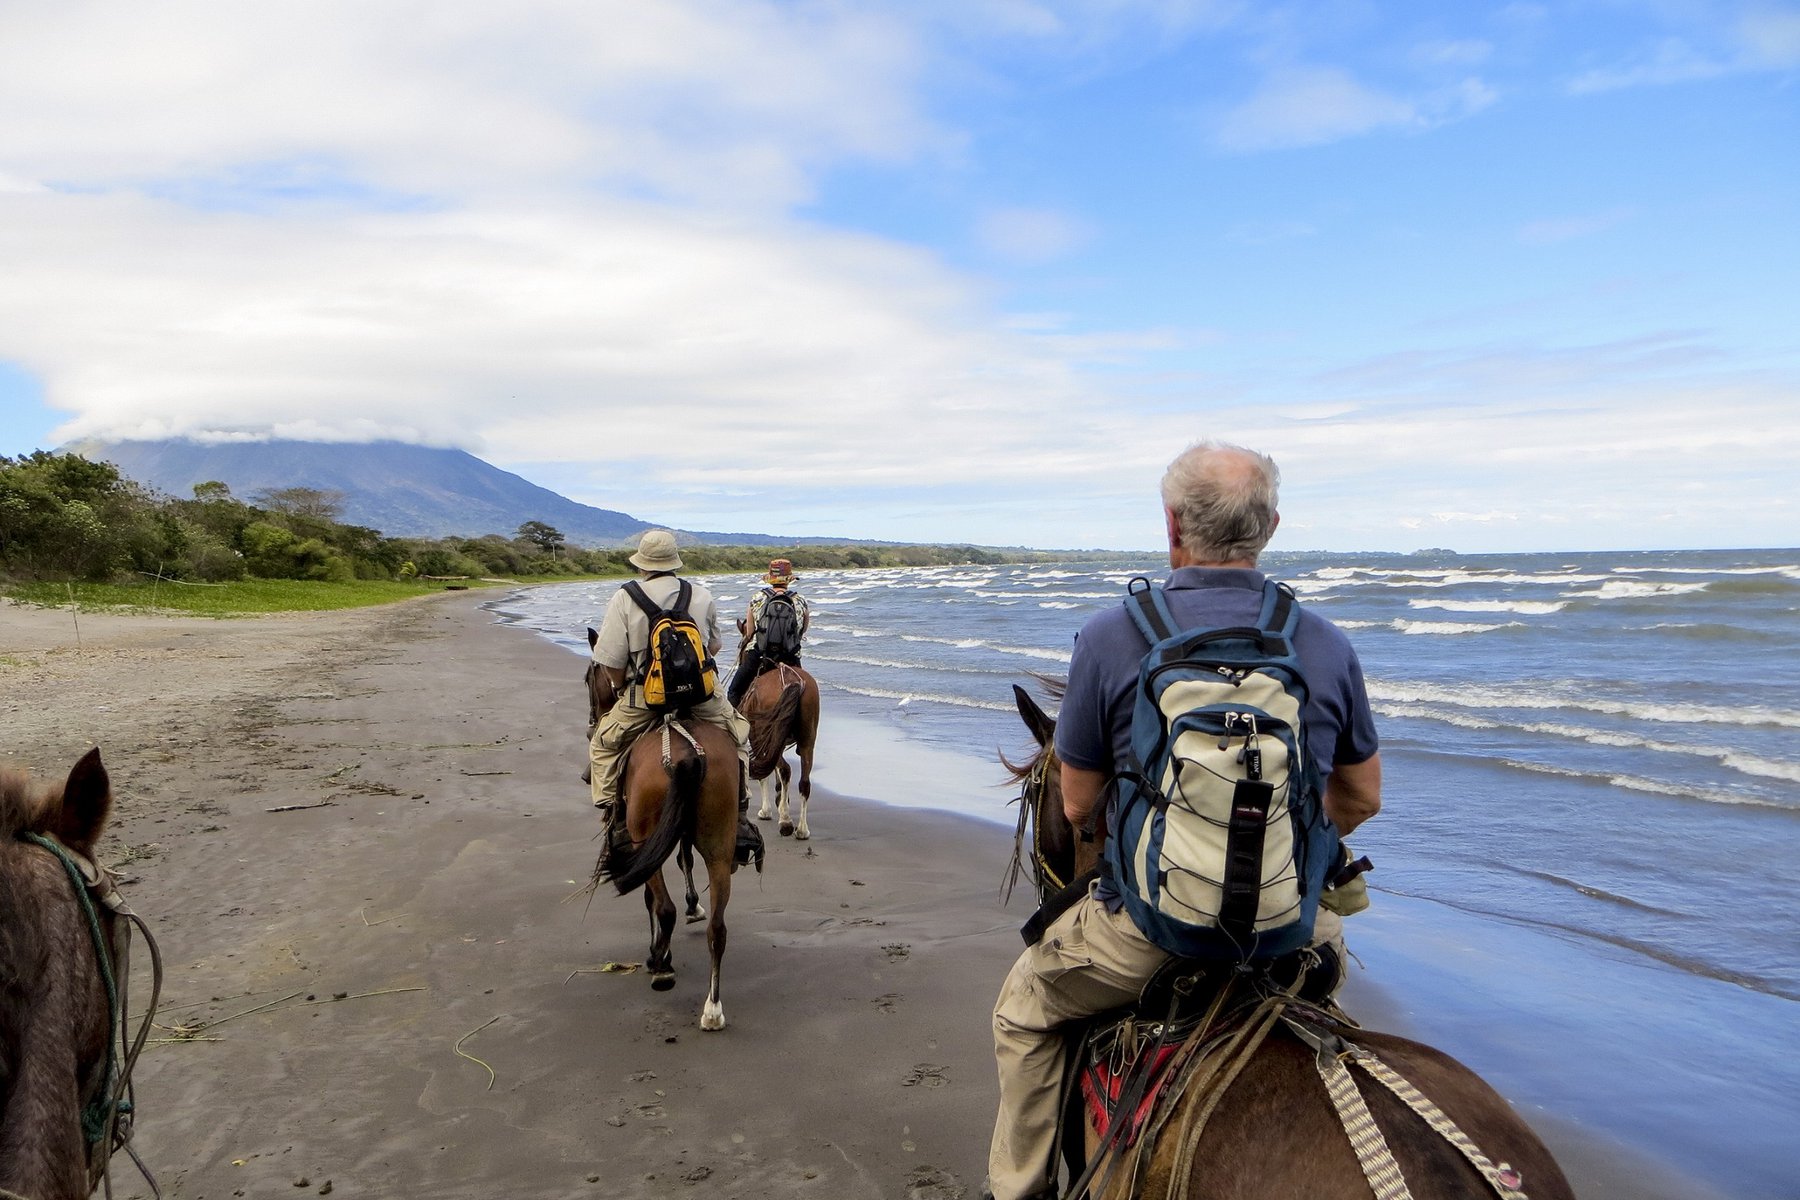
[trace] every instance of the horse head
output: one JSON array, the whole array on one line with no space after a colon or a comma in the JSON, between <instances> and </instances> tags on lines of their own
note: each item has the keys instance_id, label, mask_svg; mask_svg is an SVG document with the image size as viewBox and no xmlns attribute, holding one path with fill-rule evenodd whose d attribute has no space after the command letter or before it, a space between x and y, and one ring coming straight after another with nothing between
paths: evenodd
<instances>
[{"instance_id":1,"label":"horse head","mask_svg":"<svg viewBox=\"0 0 1800 1200\"><path fill-rule=\"evenodd\" d=\"M586 631L590 654L583 677L589 704L589 715L588 730L591 737L601 715L611 708L616 698L616 690L606 671L592 658L591 653L598 640L598 632L589 626Z\"/></svg>"},{"instance_id":2,"label":"horse head","mask_svg":"<svg viewBox=\"0 0 1800 1200\"><path fill-rule=\"evenodd\" d=\"M148 1015L136 1041L117 1054L129 982L127 922L144 929L116 893L110 873L95 863L95 851L114 802L109 777L97 748L79 759L60 788L31 787L21 774L0 773L0 962L41 964L0 999L0 1061L11 1068L0 1073L0 1190L43 1197L85 1197L99 1184L111 1153L129 1137L127 1093L131 1068L150 1028ZM146 933L158 987L161 964Z\"/></svg>"},{"instance_id":3,"label":"horse head","mask_svg":"<svg viewBox=\"0 0 1800 1200\"><path fill-rule=\"evenodd\" d=\"M1001 763L1021 788L1014 854L1003 889L1007 895L1020 873L1028 869L1041 902L1058 892L1087 864L1077 862L1077 838L1063 810L1060 764L1054 750L1055 722L1022 686L1013 685L1016 708L1037 746L1032 756L1017 764L1001 754ZM1039 677L1049 694L1060 695L1059 681Z\"/></svg>"}]
</instances>

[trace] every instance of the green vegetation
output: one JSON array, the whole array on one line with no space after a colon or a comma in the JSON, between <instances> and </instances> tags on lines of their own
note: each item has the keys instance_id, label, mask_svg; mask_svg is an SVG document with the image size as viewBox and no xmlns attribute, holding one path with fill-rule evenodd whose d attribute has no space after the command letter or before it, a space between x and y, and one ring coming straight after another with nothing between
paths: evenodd
<instances>
[{"instance_id":1,"label":"green vegetation","mask_svg":"<svg viewBox=\"0 0 1800 1200\"><path fill-rule=\"evenodd\" d=\"M526 521L513 537L391 538L373 529L341 523L342 493L301 487L273 489L241 501L220 481L197 484L191 500L161 495L121 476L116 467L73 455L40 451L14 459L0 456L0 593L31 603L147 607L213 615L355 607L439 591L448 581L546 581L627 575L632 547L589 549L568 546L565 535L543 521ZM699 573L760 573L772 557L788 557L798 570L984 564L1117 557L982 548L969 545L682 546L687 571Z\"/></svg>"},{"instance_id":2,"label":"green vegetation","mask_svg":"<svg viewBox=\"0 0 1800 1200\"><path fill-rule=\"evenodd\" d=\"M32 604L63 605L73 601L81 609L138 608L220 617L272 612L313 611L367 606L441 592L446 586L440 581L353 580L344 582L251 578L228 583L187 585L152 579L114 583L40 581L5 585L4 592L13 599ZM471 586L491 586L475 580Z\"/></svg>"}]
</instances>

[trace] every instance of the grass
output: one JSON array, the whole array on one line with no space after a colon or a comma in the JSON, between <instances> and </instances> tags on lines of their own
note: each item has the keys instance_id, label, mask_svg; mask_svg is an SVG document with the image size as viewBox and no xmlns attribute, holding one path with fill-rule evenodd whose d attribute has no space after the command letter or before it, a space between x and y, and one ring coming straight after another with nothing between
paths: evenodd
<instances>
[{"instance_id":1,"label":"grass","mask_svg":"<svg viewBox=\"0 0 1800 1200\"><path fill-rule=\"evenodd\" d=\"M317 581L248 579L217 585L185 585L153 580L127 583L19 583L0 585L0 594L24 603L64 607L73 600L79 611L128 610L180 613L199 616L226 617L264 613L345 609L389 603L444 591L446 584L436 581L359 581L340 583ZM469 579L469 587L498 586Z\"/></svg>"}]
</instances>

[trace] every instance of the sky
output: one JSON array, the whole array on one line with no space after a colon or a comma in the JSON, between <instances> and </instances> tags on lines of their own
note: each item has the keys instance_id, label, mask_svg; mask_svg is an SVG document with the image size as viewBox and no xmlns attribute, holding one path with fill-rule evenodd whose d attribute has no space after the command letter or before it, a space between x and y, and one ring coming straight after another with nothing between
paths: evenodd
<instances>
[{"instance_id":1,"label":"sky","mask_svg":"<svg viewBox=\"0 0 1800 1200\"><path fill-rule=\"evenodd\" d=\"M1149 548L1161 542L1160 471L1189 442L1213 437L1266 450L1283 468L1281 549L1507 551L1800 545L1800 4L1765 0L1377 3L1370 0L900 0L891 4L681 0L315 0L257 3L0 2L0 455L92 438L399 440L462 448L575 499L683 528L1052 547Z\"/></svg>"}]
</instances>

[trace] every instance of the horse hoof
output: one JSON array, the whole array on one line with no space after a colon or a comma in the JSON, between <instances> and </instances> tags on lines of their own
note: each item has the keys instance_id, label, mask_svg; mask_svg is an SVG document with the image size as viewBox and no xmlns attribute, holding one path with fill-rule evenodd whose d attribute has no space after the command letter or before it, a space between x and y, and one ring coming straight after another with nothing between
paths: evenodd
<instances>
[{"instance_id":1,"label":"horse hoof","mask_svg":"<svg viewBox=\"0 0 1800 1200\"><path fill-rule=\"evenodd\" d=\"M797 841L809 840L811 834L807 828L797 826L794 833L794 836Z\"/></svg>"},{"instance_id":2,"label":"horse hoof","mask_svg":"<svg viewBox=\"0 0 1800 1200\"><path fill-rule=\"evenodd\" d=\"M697 906L688 912L685 917L686 923L691 924L700 922L706 919L706 911L701 907Z\"/></svg>"},{"instance_id":3,"label":"horse hoof","mask_svg":"<svg viewBox=\"0 0 1800 1200\"><path fill-rule=\"evenodd\" d=\"M704 1007L700 1022L701 1029L708 1031L717 1031L725 1028L726 1022L721 1005L709 1001Z\"/></svg>"},{"instance_id":4,"label":"horse hoof","mask_svg":"<svg viewBox=\"0 0 1800 1200\"><path fill-rule=\"evenodd\" d=\"M779 829L780 834L785 837L794 835L795 825L790 821L785 821L780 824Z\"/></svg>"},{"instance_id":5,"label":"horse hoof","mask_svg":"<svg viewBox=\"0 0 1800 1200\"><path fill-rule=\"evenodd\" d=\"M772 819L773 814L766 810L759 810L755 818L760 821L768 821Z\"/></svg>"},{"instance_id":6,"label":"horse hoof","mask_svg":"<svg viewBox=\"0 0 1800 1200\"><path fill-rule=\"evenodd\" d=\"M657 991L666 991L672 989L676 982L674 972L655 972L651 978L651 987Z\"/></svg>"}]
</instances>

